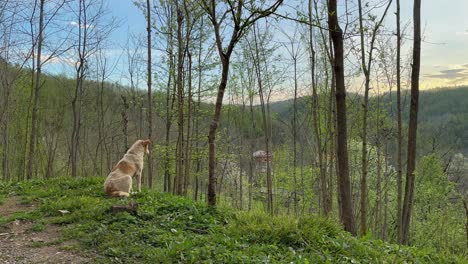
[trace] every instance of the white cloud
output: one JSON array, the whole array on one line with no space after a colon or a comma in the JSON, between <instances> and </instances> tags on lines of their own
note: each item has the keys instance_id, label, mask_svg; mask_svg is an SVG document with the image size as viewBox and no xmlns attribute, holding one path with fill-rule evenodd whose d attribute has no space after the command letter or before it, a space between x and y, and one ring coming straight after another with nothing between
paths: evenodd
<instances>
[{"instance_id":1,"label":"white cloud","mask_svg":"<svg viewBox=\"0 0 468 264\"><path fill-rule=\"evenodd\" d=\"M79 23L75 21L71 21L70 23L69 21L69 25L73 26L74 27L78 27L79 25ZM94 28L94 25L81 25L81 28L86 28L84 27L89 28Z\"/></svg>"},{"instance_id":2,"label":"white cloud","mask_svg":"<svg viewBox=\"0 0 468 264\"><path fill-rule=\"evenodd\" d=\"M77 61L69 58L59 57L51 57L51 55L49 54L44 54L41 59L42 62L46 62L47 60L47 64L56 64L73 66L75 65Z\"/></svg>"}]
</instances>

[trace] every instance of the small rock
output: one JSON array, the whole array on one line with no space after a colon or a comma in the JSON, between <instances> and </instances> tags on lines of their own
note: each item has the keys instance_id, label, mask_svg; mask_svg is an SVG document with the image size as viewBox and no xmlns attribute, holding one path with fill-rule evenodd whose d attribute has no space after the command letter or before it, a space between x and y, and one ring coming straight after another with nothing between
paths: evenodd
<instances>
[{"instance_id":1,"label":"small rock","mask_svg":"<svg viewBox=\"0 0 468 264\"><path fill-rule=\"evenodd\" d=\"M57 210L63 215L70 213L68 210Z\"/></svg>"}]
</instances>

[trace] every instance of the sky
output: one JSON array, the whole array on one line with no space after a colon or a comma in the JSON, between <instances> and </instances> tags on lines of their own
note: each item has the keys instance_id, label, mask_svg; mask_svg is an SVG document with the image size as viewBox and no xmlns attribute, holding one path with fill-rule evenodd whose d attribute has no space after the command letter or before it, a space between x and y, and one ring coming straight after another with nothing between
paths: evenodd
<instances>
[{"instance_id":1,"label":"sky","mask_svg":"<svg viewBox=\"0 0 468 264\"><path fill-rule=\"evenodd\" d=\"M466 19L468 8L468 0L451 0L447 1L437 0L424 0L422 3L422 24L424 32L421 55L421 84L422 88L431 88L443 86L447 86L468 85L468 19ZM405 1L405 5L401 7L405 9L406 17L411 16L412 7L410 1Z\"/></svg>"},{"instance_id":2,"label":"sky","mask_svg":"<svg viewBox=\"0 0 468 264\"><path fill-rule=\"evenodd\" d=\"M466 13L468 9L468 0L423 0L422 5L422 20L423 38L421 60L421 70L420 79L421 89L426 89L450 86L468 85L468 19L466 19ZM129 33L146 35L146 23L142 11L135 6L131 0L106 0L110 11L110 15L120 20L120 26L111 36L110 42L113 47L111 53L116 58L122 56L121 48L127 41ZM412 24L412 0L401 0L402 24ZM395 23L394 8L392 7L386 19L386 23ZM123 71L113 73L112 78L116 81L122 81ZM406 41L409 48L412 42L412 31L409 27ZM119 59L120 68L125 68L125 60ZM403 55L411 55L409 49Z\"/></svg>"}]
</instances>

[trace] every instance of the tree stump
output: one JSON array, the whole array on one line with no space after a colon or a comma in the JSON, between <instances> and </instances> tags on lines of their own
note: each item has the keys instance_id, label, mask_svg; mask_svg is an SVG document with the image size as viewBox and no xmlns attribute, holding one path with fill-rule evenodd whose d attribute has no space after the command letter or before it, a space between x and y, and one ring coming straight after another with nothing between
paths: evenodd
<instances>
[{"instance_id":1,"label":"tree stump","mask_svg":"<svg viewBox=\"0 0 468 264\"><path fill-rule=\"evenodd\" d=\"M133 215L137 215L138 205L136 202L131 202L127 205L112 205L110 209L110 212L114 214L120 212L127 212Z\"/></svg>"}]
</instances>

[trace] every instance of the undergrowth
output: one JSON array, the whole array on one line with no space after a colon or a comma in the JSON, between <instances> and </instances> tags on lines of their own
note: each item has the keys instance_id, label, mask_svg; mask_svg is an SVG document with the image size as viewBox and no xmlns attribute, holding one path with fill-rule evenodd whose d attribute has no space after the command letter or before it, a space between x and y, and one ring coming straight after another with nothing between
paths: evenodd
<instances>
[{"instance_id":1,"label":"undergrowth","mask_svg":"<svg viewBox=\"0 0 468 264\"><path fill-rule=\"evenodd\" d=\"M182 197L146 190L127 199L118 199L105 197L102 188L104 178L89 177L85 178L58 178L45 181L35 181L15 183L0 183L0 203L10 196L19 196L22 203L37 203L33 211L16 213L9 217L0 219L0 224L18 219L33 221L32 230L39 232L49 224L61 225L62 229L62 240L75 240L79 242L79 249L89 253L96 263L292 263L467 263L463 256L446 255L432 250L409 247L403 247L368 238L357 239L342 230L340 226L330 220L316 216L297 218L283 216L271 217L267 214L256 212L240 212L229 209L214 209ZM108 210L113 204L128 204L131 200L139 204L138 214L134 215L125 212L114 214ZM58 210L65 210L70 213L64 213Z\"/></svg>"}]
</instances>

